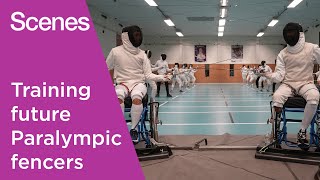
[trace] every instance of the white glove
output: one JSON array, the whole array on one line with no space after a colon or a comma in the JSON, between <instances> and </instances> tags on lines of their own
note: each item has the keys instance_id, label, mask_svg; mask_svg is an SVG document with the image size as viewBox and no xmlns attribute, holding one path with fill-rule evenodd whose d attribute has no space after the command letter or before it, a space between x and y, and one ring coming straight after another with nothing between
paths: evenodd
<instances>
[{"instance_id":1,"label":"white glove","mask_svg":"<svg viewBox=\"0 0 320 180\"><path fill-rule=\"evenodd\" d=\"M164 78L163 78L165 82L170 81L171 81L172 77L173 77L171 73L166 74L168 75L164 75Z\"/></svg>"}]
</instances>

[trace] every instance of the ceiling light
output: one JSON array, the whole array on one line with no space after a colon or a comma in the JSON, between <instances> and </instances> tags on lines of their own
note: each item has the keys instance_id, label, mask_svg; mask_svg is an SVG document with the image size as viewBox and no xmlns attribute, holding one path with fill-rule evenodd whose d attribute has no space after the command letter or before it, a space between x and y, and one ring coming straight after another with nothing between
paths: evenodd
<instances>
[{"instance_id":1,"label":"ceiling light","mask_svg":"<svg viewBox=\"0 0 320 180\"><path fill-rule=\"evenodd\" d=\"M218 35L220 37L224 36L223 35L223 32L219 32Z\"/></svg>"},{"instance_id":2,"label":"ceiling light","mask_svg":"<svg viewBox=\"0 0 320 180\"><path fill-rule=\"evenodd\" d=\"M174 26L174 23L170 20L172 19L167 19L163 21L169 26Z\"/></svg>"},{"instance_id":3,"label":"ceiling light","mask_svg":"<svg viewBox=\"0 0 320 180\"><path fill-rule=\"evenodd\" d=\"M224 30L224 27L218 27L218 31L221 32L225 31Z\"/></svg>"},{"instance_id":4,"label":"ceiling light","mask_svg":"<svg viewBox=\"0 0 320 180\"><path fill-rule=\"evenodd\" d=\"M274 25L277 24L279 20L275 19L274 19L267 25L270 27L276 26Z\"/></svg>"},{"instance_id":5,"label":"ceiling light","mask_svg":"<svg viewBox=\"0 0 320 180\"><path fill-rule=\"evenodd\" d=\"M153 1L155 0L144 0L151 6L159 6Z\"/></svg>"},{"instance_id":6,"label":"ceiling light","mask_svg":"<svg viewBox=\"0 0 320 180\"><path fill-rule=\"evenodd\" d=\"M293 0L288 6L287 8L295 8L299 3L303 1L304 0Z\"/></svg>"},{"instance_id":7,"label":"ceiling light","mask_svg":"<svg viewBox=\"0 0 320 180\"><path fill-rule=\"evenodd\" d=\"M176 33L179 37L183 37L184 35L183 36L182 32L176 32Z\"/></svg>"},{"instance_id":8,"label":"ceiling light","mask_svg":"<svg viewBox=\"0 0 320 180\"><path fill-rule=\"evenodd\" d=\"M227 13L227 9L225 8L221 8L220 11L220 16L221 18L225 18Z\"/></svg>"},{"instance_id":9,"label":"ceiling light","mask_svg":"<svg viewBox=\"0 0 320 180\"><path fill-rule=\"evenodd\" d=\"M224 26L226 22L226 19L220 19L219 22L219 26Z\"/></svg>"},{"instance_id":10,"label":"ceiling light","mask_svg":"<svg viewBox=\"0 0 320 180\"><path fill-rule=\"evenodd\" d=\"M257 37L260 37L264 35L264 32L259 32L257 35Z\"/></svg>"},{"instance_id":11,"label":"ceiling light","mask_svg":"<svg viewBox=\"0 0 320 180\"><path fill-rule=\"evenodd\" d=\"M222 6L227 6L228 2L228 0L222 0L220 1L221 5Z\"/></svg>"}]
</instances>

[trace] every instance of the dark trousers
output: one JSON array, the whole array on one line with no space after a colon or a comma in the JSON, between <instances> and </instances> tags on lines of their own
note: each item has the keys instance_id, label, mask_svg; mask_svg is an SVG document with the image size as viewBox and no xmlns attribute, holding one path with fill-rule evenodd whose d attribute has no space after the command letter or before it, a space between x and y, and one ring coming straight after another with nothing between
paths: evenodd
<instances>
[{"instance_id":1,"label":"dark trousers","mask_svg":"<svg viewBox=\"0 0 320 180\"><path fill-rule=\"evenodd\" d=\"M277 83L273 83L273 92L275 92L276 84Z\"/></svg>"},{"instance_id":2,"label":"dark trousers","mask_svg":"<svg viewBox=\"0 0 320 180\"><path fill-rule=\"evenodd\" d=\"M256 80L256 87L259 88L259 80L261 76L259 76ZM263 89L264 85L263 87L263 81L261 84Z\"/></svg>"},{"instance_id":3,"label":"dark trousers","mask_svg":"<svg viewBox=\"0 0 320 180\"><path fill-rule=\"evenodd\" d=\"M157 82L157 93L159 96L160 92L161 82ZM169 94L169 86L168 82L165 82L166 92L168 96Z\"/></svg>"}]
</instances>

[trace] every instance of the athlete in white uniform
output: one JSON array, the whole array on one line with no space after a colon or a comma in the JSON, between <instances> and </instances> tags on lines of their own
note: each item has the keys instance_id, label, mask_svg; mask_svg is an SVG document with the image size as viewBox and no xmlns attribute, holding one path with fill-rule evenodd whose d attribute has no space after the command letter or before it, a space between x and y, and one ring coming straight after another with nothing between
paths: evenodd
<instances>
[{"instance_id":1,"label":"athlete in white uniform","mask_svg":"<svg viewBox=\"0 0 320 180\"><path fill-rule=\"evenodd\" d=\"M242 68L241 67L241 72L244 85L246 84L246 81L248 70L244 64Z\"/></svg>"},{"instance_id":2,"label":"athlete in white uniform","mask_svg":"<svg viewBox=\"0 0 320 180\"><path fill-rule=\"evenodd\" d=\"M273 102L274 110L279 113L281 112L283 105L289 97L291 97L295 94L302 96L307 102L304 112L304 117L301 124L297 139L300 147L306 147L308 143L306 130L310 124L315 113L319 102L319 92L313 81L313 68L315 63L320 64L320 49L318 45L305 42L304 32L301 26L296 23L288 23L283 30L283 35L287 45L287 47L281 51L277 57L276 69L274 73L266 73L265 76L275 82L283 82L273 95Z\"/></svg>"},{"instance_id":3,"label":"athlete in white uniform","mask_svg":"<svg viewBox=\"0 0 320 180\"><path fill-rule=\"evenodd\" d=\"M247 78L247 82L250 87L253 87L254 81L255 79L254 68L249 68Z\"/></svg>"},{"instance_id":4,"label":"athlete in white uniform","mask_svg":"<svg viewBox=\"0 0 320 180\"><path fill-rule=\"evenodd\" d=\"M182 66L183 67L179 69L180 73L179 72L179 77L182 83L182 85L185 89L186 88L188 83L185 75L186 70L185 65L184 63Z\"/></svg>"},{"instance_id":5,"label":"athlete in white uniform","mask_svg":"<svg viewBox=\"0 0 320 180\"><path fill-rule=\"evenodd\" d=\"M262 74L259 80L259 87L260 91L263 91L262 84L263 82L264 86L265 88L266 86L266 89L269 93L269 89L272 84L270 80L268 79L263 75ZM264 60L263 62L262 60L261 65L259 69L259 72L268 73L272 73L272 69L267 65L266 66L266 62Z\"/></svg>"},{"instance_id":6,"label":"athlete in white uniform","mask_svg":"<svg viewBox=\"0 0 320 180\"><path fill-rule=\"evenodd\" d=\"M175 63L175 65L173 69L173 75L171 89L171 93L174 89L174 87L176 83L178 83L179 89L180 92L184 92L182 90L182 83L179 76L180 73L179 68L179 64L177 63Z\"/></svg>"},{"instance_id":7,"label":"athlete in white uniform","mask_svg":"<svg viewBox=\"0 0 320 180\"><path fill-rule=\"evenodd\" d=\"M254 65L253 69L254 75L253 73L253 78L249 80L252 81L253 81L252 83L252 87L253 89L255 87L255 83L258 77L259 72L258 74L258 67L257 69ZM258 84L257 87L258 89Z\"/></svg>"},{"instance_id":8,"label":"athlete in white uniform","mask_svg":"<svg viewBox=\"0 0 320 180\"><path fill-rule=\"evenodd\" d=\"M167 56L166 54L161 54L161 59L156 62L155 67L163 67L159 69L158 72L159 75L165 75L172 70L169 69L169 68L168 64L166 60ZM168 82L165 82L166 91L167 95L167 97L172 97L172 96L169 92L169 86ZM157 82L157 93L156 97L159 97L160 93L161 82Z\"/></svg>"},{"instance_id":9,"label":"athlete in white uniform","mask_svg":"<svg viewBox=\"0 0 320 180\"><path fill-rule=\"evenodd\" d=\"M190 74L190 69L188 69L187 64L184 64L184 73L186 80L186 87L190 87L190 79L189 72Z\"/></svg>"},{"instance_id":10,"label":"athlete in white uniform","mask_svg":"<svg viewBox=\"0 0 320 180\"><path fill-rule=\"evenodd\" d=\"M148 80L145 82L149 84L151 89L151 93L149 94L151 94L150 101L153 102L155 101L155 97L157 92L157 86L155 81L151 80ZM151 66L151 71L154 72L155 72L162 68L163 67L152 67L152 65L150 59L152 55L152 52L150 50L146 50L145 52L150 62Z\"/></svg>"},{"instance_id":11,"label":"athlete in white uniform","mask_svg":"<svg viewBox=\"0 0 320 180\"><path fill-rule=\"evenodd\" d=\"M115 73L116 85L116 93L120 103L123 113L124 111L124 100L127 96L131 96L132 100L131 114L132 122L130 133L133 141L137 142L138 138L138 134L136 130L136 127L140 119L141 114L143 110L142 99L145 95L147 91L145 84L145 80L162 81L168 81L170 78L163 75L156 75L151 72L151 67L150 62L146 55L144 51L140 50L139 46L142 44L142 34L141 29L137 26L124 27L121 34L123 45L113 48L109 54L106 61L112 78Z\"/></svg>"},{"instance_id":12,"label":"athlete in white uniform","mask_svg":"<svg viewBox=\"0 0 320 180\"><path fill-rule=\"evenodd\" d=\"M194 75L197 70L193 68L193 66L194 65L190 64L189 69L190 72L189 73L190 82L193 87L194 85L194 84L196 80L195 75Z\"/></svg>"}]
</instances>

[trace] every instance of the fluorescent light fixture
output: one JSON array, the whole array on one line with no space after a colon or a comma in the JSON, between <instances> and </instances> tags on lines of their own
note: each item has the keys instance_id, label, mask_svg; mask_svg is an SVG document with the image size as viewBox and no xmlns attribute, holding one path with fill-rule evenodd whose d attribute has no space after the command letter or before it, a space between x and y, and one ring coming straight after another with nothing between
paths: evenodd
<instances>
[{"instance_id":1,"label":"fluorescent light fixture","mask_svg":"<svg viewBox=\"0 0 320 180\"><path fill-rule=\"evenodd\" d=\"M257 35L257 37L260 37L264 35L264 32L259 32Z\"/></svg>"},{"instance_id":2,"label":"fluorescent light fixture","mask_svg":"<svg viewBox=\"0 0 320 180\"><path fill-rule=\"evenodd\" d=\"M223 32L219 32L218 35L220 37L224 36L223 35Z\"/></svg>"},{"instance_id":3,"label":"fluorescent light fixture","mask_svg":"<svg viewBox=\"0 0 320 180\"><path fill-rule=\"evenodd\" d=\"M224 27L218 27L218 31L221 32L225 31L224 30Z\"/></svg>"},{"instance_id":4,"label":"fluorescent light fixture","mask_svg":"<svg viewBox=\"0 0 320 180\"><path fill-rule=\"evenodd\" d=\"M179 37L183 37L184 35L183 36L182 32L176 32L176 33Z\"/></svg>"},{"instance_id":5,"label":"fluorescent light fixture","mask_svg":"<svg viewBox=\"0 0 320 180\"><path fill-rule=\"evenodd\" d=\"M302 2L304 0L293 0L288 6L287 8L295 8L298 4Z\"/></svg>"},{"instance_id":6,"label":"fluorescent light fixture","mask_svg":"<svg viewBox=\"0 0 320 180\"><path fill-rule=\"evenodd\" d=\"M219 26L225 26L226 20L227 19L220 19L219 22Z\"/></svg>"},{"instance_id":7,"label":"fluorescent light fixture","mask_svg":"<svg viewBox=\"0 0 320 180\"><path fill-rule=\"evenodd\" d=\"M221 5L222 6L227 6L228 2L228 0L222 0L220 1Z\"/></svg>"},{"instance_id":8,"label":"fluorescent light fixture","mask_svg":"<svg viewBox=\"0 0 320 180\"><path fill-rule=\"evenodd\" d=\"M276 26L274 25L277 24L279 20L275 19L274 19L267 25L270 27Z\"/></svg>"},{"instance_id":9,"label":"fluorescent light fixture","mask_svg":"<svg viewBox=\"0 0 320 180\"><path fill-rule=\"evenodd\" d=\"M163 21L169 26L174 26L174 23L170 20L172 19L167 19Z\"/></svg>"},{"instance_id":10,"label":"fluorescent light fixture","mask_svg":"<svg viewBox=\"0 0 320 180\"><path fill-rule=\"evenodd\" d=\"M227 13L227 9L225 8L221 8L220 11L220 16L221 18L225 18Z\"/></svg>"},{"instance_id":11,"label":"fluorescent light fixture","mask_svg":"<svg viewBox=\"0 0 320 180\"><path fill-rule=\"evenodd\" d=\"M145 0L149 5L150 6L159 6L153 1L155 0Z\"/></svg>"}]
</instances>

